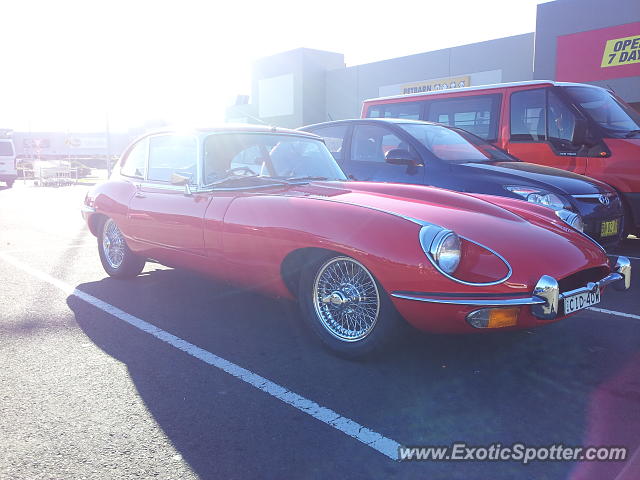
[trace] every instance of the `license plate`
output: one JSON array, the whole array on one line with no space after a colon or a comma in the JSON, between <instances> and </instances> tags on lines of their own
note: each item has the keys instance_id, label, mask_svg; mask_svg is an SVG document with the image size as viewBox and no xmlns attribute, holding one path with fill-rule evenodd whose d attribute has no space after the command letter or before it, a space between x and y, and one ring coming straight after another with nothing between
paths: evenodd
<instances>
[{"instance_id":1,"label":"license plate","mask_svg":"<svg viewBox=\"0 0 640 480\"><path fill-rule=\"evenodd\" d=\"M588 307L596 304L600 302L600 289L596 288L594 292L589 292L576 294L568 297L564 298L564 311L565 315L571 313L575 312Z\"/></svg>"},{"instance_id":2,"label":"license plate","mask_svg":"<svg viewBox=\"0 0 640 480\"><path fill-rule=\"evenodd\" d=\"M608 221L602 222L601 227L601 236L603 237L615 235L618 233L618 220L610 220L612 221Z\"/></svg>"}]
</instances>

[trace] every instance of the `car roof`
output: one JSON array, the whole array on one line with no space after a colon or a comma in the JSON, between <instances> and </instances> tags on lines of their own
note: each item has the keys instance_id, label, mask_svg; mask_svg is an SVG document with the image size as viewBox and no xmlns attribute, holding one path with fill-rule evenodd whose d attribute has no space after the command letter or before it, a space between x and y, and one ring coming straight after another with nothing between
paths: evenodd
<instances>
[{"instance_id":1,"label":"car roof","mask_svg":"<svg viewBox=\"0 0 640 480\"><path fill-rule=\"evenodd\" d=\"M298 130L305 131L308 129L342 124L357 123L371 123L394 124L410 124L433 125L442 126L447 128L451 128L450 126L441 124L436 122L408 119L386 118L359 118L355 119L348 119L325 122L304 126Z\"/></svg>"},{"instance_id":2,"label":"car roof","mask_svg":"<svg viewBox=\"0 0 640 480\"><path fill-rule=\"evenodd\" d=\"M588 84L571 82L560 82L549 80L532 80L528 81L490 84L466 87L455 88L425 92L421 92L409 94L403 94L365 99L363 103L386 100L405 98L421 97L426 96L453 93L460 93L470 91L478 91L513 87L542 85L563 86L577 86L603 89L603 87Z\"/></svg>"},{"instance_id":3,"label":"car roof","mask_svg":"<svg viewBox=\"0 0 640 480\"><path fill-rule=\"evenodd\" d=\"M169 134L190 134L199 136L216 133L253 133L276 134L281 134L301 136L316 139L320 139L317 135L307 132L274 126L233 123L225 123L217 125L205 127L171 128L165 128L147 132L140 138L156 135Z\"/></svg>"}]
</instances>

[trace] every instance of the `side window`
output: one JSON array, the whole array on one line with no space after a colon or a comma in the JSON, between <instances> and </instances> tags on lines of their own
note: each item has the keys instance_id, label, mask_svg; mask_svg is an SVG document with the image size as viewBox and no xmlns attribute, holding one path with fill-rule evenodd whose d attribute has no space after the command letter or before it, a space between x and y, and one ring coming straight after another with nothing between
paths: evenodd
<instances>
[{"instance_id":1,"label":"side window","mask_svg":"<svg viewBox=\"0 0 640 480\"><path fill-rule=\"evenodd\" d=\"M502 94L492 94L490 95L483 95L459 97L431 101L428 105L427 120L445 124L463 129L475 134L488 141L493 141L497 140L499 110Z\"/></svg>"},{"instance_id":2,"label":"side window","mask_svg":"<svg viewBox=\"0 0 640 480\"><path fill-rule=\"evenodd\" d=\"M149 141L149 169L148 176L149 180L165 182L170 182L174 173L192 178L190 183L197 183L197 146L196 139L191 136L169 135L161 135L159 136L151 137Z\"/></svg>"},{"instance_id":3,"label":"side window","mask_svg":"<svg viewBox=\"0 0 640 480\"><path fill-rule=\"evenodd\" d=\"M367 110L367 118L390 118L407 119L420 120L423 102L399 102L397 103L391 103L372 106Z\"/></svg>"},{"instance_id":4,"label":"side window","mask_svg":"<svg viewBox=\"0 0 640 480\"><path fill-rule=\"evenodd\" d=\"M340 161L344 158L343 149L344 140L347 134L348 126L346 125L337 125L318 129L313 131L314 134L321 136L324 140L327 147L336 161Z\"/></svg>"},{"instance_id":5,"label":"side window","mask_svg":"<svg viewBox=\"0 0 640 480\"><path fill-rule=\"evenodd\" d=\"M557 148L564 150L574 150L575 147L572 143L576 122L576 116L570 109L553 91L549 90L548 95L548 127L547 131L549 141L554 144Z\"/></svg>"},{"instance_id":6,"label":"side window","mask_svg":"<svg viewBox=\"0 0 640 480\"><path fill-rule=\"evenodd\" d=\"M410 149L409 145L387 129L383 127L372 125L362 125L356 127L352 140L351 151L351 160L359 162L385 162L385 154L390 150L399 148Z\"/></svg>"},{"instance_id":7,"label":"side window","mask_svg":"<svg viewBox=\"0 0 640 480\"><path fill-rule=\"evenodd\" d=\"M125 176L140 178L145 178L148 147L148 139L146 138L137 143L129 152L127 156L122 160L121 165L120 173Z\"/></svg>"},{"instance_id":8,"label":"side window","mask_svg":"<svg viewBox=\"0 0 640 480\"><path fill-rule=\"evenodd\" d=\"M526 90L513 93L510 98L510 139L516 141L530 141L537 142L546 140L545 126L546 122L545 113L546 96L545 89L537 89L533 90Z\"/></svg>"}]
</instances>

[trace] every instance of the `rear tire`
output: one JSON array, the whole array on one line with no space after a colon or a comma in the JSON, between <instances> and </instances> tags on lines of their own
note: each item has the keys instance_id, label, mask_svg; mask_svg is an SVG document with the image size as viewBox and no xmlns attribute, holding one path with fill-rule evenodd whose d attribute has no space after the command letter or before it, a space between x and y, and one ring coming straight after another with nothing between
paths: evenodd
<instances>
[{"instance_id":1,"label":"rear tire","mask_svg":"<svg viewBox=\"0 0 640 480\"><path fill-rule=\"evenodd\" d=\"M123 235L112 218L107 218L100 226L97 239L100 259L104 269L110 276L117 278L131 278L136 276L141 273L145 265L145 259L134 254L127 246Z\"/></svg>"},{"instance_id":2,"label":"rear tire","mask_svg":"<svg viewBox=\"0 0 640 480\"><path fill-rule=\"evenodd\" d=\"M396 310L386 293L366 267L352 258L328 253L319 257L301 272L298 298L305 321L326 347L340 356L348 358L358 358L382 351L405 330L405 323Z\"/></svg>"}]
</instances>

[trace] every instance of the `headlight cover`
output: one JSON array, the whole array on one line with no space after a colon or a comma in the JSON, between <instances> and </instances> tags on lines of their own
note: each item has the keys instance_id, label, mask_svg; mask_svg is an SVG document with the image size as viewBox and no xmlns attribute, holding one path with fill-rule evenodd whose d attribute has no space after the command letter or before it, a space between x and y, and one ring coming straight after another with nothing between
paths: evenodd
<instances>
[{"instance_id":1,"label":"headlight cover","mask_svg":"<svg viewBox=\"0 0 640 480\"><path fill-rule=\"evenodd\" d=\"M461 241L459 236L454 232L450 230L438 228L431 228L427 227L422 229L420 233L420 241L424 252L432 259L436 266L444 272L450 275L454 273L460 262L461 256Z\"/></svg>"},{"instance_id":2,"label":"headlight cover","mask_svg":"<svg viewBox=\"0 0 640 480\"><path fill-rule=\"evenodd\" d=\"M566 210L562 209L555 212L558 217L575 229L581 232L584 232L584 223L580 215L576 213Z\"/></svg>"},{"instance_id":3,"label":"headlight cover","mask_svg":"<svg viewBox=\"0 0 640 480\"><path fill-rule=\"evenodd\" d=\"M560 196L543 190L530 187L520 186L504 186L505 189L520 196L527 201L550 208L554 210L559 210L564 209L569 205Z\"/></svg>"}]
</instances>

